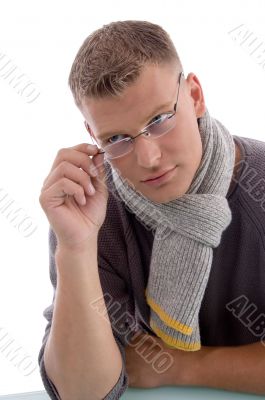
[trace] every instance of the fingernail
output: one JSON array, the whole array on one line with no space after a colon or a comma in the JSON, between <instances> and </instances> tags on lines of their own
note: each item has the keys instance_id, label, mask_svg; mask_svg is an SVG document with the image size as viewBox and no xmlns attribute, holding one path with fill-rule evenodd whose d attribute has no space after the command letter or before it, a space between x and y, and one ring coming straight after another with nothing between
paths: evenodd
<instances>
[{"instance_id":1,"label":"fingernail","mask_svg":"<svg viewBox=\"0 0 265 400\"><path fill-rule=\"evenodd\" d=\"M95 189L93 185L90 183L89 182L88 189L91 194L94 194L95 193Z\"/></svg>"},{"instance_id":2,"label":"fingernail","mask_svg":"<svg viewBox=\"0 0 265 400\"><path fill-rule=\"evenodd\" d=\"M97 167L93 167L89 169L91 170L90 171L91 175L95 177L98 176L98 172L96 168Z\"/></svg>"},{"instance_id":3,"label":"fingernail","mask_svg":"<svg viewBox=\"0 0 265 400\"><path fill-rule=\"evenodd\" d=\"M87 147L87 149L91 151L91 148L94 150L98 149L97 145L91 144L90 143Z\"/></svg>"}]
</instances>

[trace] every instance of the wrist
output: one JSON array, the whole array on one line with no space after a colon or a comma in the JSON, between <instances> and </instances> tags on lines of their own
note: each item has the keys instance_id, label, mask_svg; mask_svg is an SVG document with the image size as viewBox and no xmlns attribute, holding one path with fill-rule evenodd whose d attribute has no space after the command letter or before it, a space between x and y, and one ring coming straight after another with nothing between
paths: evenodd
<instances>
[{"instance_id":1,"label":"wrist","mask_svg":"<svg viewBox=\"0 0 265 400\"><path fill-rule=\"evenodd\" d=\"M72 242L65 242L58 240L57 248L56 251L56 255L61 254L67 254L71 255L76 256L82 255L87 253L91 253L91 249L93 249L97 247L98 237L98 233L93 233L95 234L92 234L84 240L79 242L74 243Z\"/></svg>"},{"instance_id":2,"label":"wrist","mask_svg":"<svg viewBox=\"0 0 265 400\"><path fill-rule=\"evenodd\" d=\"M63 274L65 276L68 272L72 273L73 269L77 272L79 270L87 271L91 271L91 269L97 269L98 265L98 243L97 245L98 237L94 236L89 238L90 239L76 245L69 246L64 243L58 243L56 250L55 256L55 260L57 268L59 275Z\"/></svg>"},{"instance_id":3,"label":"wrist","mask_svg":"<svg viewBox=\"0 0 265 400\"><path fill-rule=\"evenodd\" d=\"M207 348L203 347L198 351L186 351L175 349L171 349L171 354L174 360L173 364L169 372L169 378L171 385L178 386L197 386L201 384L201 379L200 377L203 366L203 360L207 352Z\"/></svg>"},{"instance_id":4,"label":"wrist","mask_svg":"<svg viewBox=\"0 0 265 400\"><path fill-rule=\"evenodd\" d=\"M190 386L198 386L203 385L203 371L205 367L205 359L207 356L208 352L208 348L204 346L202 346L200 350L192 352L189 352L186 359L186 365L184 362L184 369L182 378L183 380L183 385Z\"/></svg>"}]
</instances>

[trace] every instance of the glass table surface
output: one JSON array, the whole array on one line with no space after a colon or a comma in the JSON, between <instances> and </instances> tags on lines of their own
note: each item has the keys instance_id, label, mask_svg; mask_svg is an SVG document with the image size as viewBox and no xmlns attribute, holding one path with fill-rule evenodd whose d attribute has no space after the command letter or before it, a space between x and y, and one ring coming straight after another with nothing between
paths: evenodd
<instances>
[{"instance_id":1,"label":"glass table surface","mask_svg":"<svg viewBox=\"0 0 265 400\"><path fill-rule=\"evenodd\" d=\"M119 399L124 400L176 400L180 399L195 400L223 400L227 399L232 400L240 399L245 400L265 399L265 395L263 396L220 390L196 387L180 387L167 386L162 388L144 389L128 388L121 398ZM45 391L38 391L34 392L29 392L5 395L0 395L0 400L49 400L50 398Z\"/></svg>"}]
</instances>

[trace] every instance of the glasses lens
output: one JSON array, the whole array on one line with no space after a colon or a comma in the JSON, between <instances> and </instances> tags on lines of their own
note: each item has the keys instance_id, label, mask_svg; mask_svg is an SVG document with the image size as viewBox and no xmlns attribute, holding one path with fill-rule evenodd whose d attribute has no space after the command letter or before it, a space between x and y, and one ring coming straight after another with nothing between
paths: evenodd
<instances>
[{"instance_id":1,"label":"glasses lens","mask_svg":"<svg viewBox=\"0 0 265 400\"><path fill-rule=\"evenodd\" d=\"M155 123L151 125L148 129L148 130L153 137L158 137L166 133L174 127L176 122L175 114L171 115L165 115L165 118L160 121L162 122Z\"/></svg>"},{"instance_id":2,"label":"glasses lens","mask_svg":"<svg viewBox=\"0 0 265 400\"><path fill-rule=\"evenodd\" d=\"M147 133L151 134L153 138L161 136L168 132L175 126L176 122L175 114L165 114L159 121L155 123L148 127ZM126 154L130 152L133 148L133 144L131 140L120 140L119 142L109 145L104 148L106 159L112 159L117 158Z\"/></svg>"},{"instance_id":3,"label":"glasses lens","mask_svg":"<svg viewBox=\"0 0 265 400\"><path fill-rule=\"evenodd\" d=\"M109 159L113 159L122 156L126 154L132 150L133 146L131 141L123 140L105 147L104 149L106 156Z\"/></svg>"}]
</instances>

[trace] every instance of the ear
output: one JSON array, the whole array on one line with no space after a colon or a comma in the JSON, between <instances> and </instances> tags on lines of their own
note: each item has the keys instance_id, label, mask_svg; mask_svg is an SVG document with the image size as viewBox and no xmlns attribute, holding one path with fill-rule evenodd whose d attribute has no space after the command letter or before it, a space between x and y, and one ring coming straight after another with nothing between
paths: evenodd
<instances>
[{"instance_id":1,"label":"ear","mask_svg":"<svg viewBox=\"0 0 265 400\"><path fill-rule=\"evenodd\" d=\"M193 73L188 74L186 81L187 83L187 88L190 96L193 102L194 108L196 115L197 119L203 116L206 110L206 107L203 93L201 85L197 76Z\"/></svg>"},{"instance_id":2,"label":"ear","mask_svg":"<svg viewBox=\"0 0 265 400\"><path fill-rule=\"evenodd\" d=\"M86 129L91 137L96 141L95 135L94 134L92 130L87 122L88 121L84 121L84 126L85 124Z\"/></svg>"}]
</instances>

